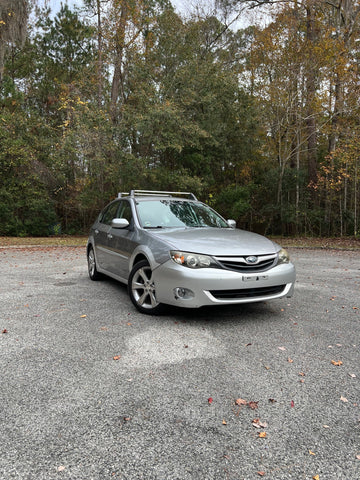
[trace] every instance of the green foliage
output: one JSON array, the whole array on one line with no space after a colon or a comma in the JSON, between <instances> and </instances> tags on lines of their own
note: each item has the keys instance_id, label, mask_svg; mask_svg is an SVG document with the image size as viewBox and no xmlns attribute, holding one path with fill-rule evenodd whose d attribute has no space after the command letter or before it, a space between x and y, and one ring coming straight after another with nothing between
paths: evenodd
<instances>
[{"instance_id":1,"label":"green foliage","mask_svg":"<svg viewBox=\"0 0 360 480\"><path fill-rule=\"evenodd\" d=\"M38 10L36 26L29 26L27 40L21 47L14 42L6 48L5 67L0 83L0 234L23 235L52 234L56 231L85 233L100 208L119 192L137 188L193 191L199 198L207 201L228 218L233 218L243 227L274 234L319 234L355 233L360 231L358 84L357 60L359 52L355 39L359 29L355 21L353 30L336 23L325 1L310 11L317 28L312 33L302 3L294 13L295 3L281 2L267 26L253 26L233 33L221 20L220 11L204 17L196 15L186 19L178 15L167 0L147 0L139 2L85 0L84 5L92 15L84 17L64 4L54 19L46 9ZM264 2L217 2L228 16L238 8ZM350 5L342 22L356 20L356 10ZM309 58L317 62L317 72L309 63ZM337 55L340 47L344 57Z\"/></svg>"}]
</instances>

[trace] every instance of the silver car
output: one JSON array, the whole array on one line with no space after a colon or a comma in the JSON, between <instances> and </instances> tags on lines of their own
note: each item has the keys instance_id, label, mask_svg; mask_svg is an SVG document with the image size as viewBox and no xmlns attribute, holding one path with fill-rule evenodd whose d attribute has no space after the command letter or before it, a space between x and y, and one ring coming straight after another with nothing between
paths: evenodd
<instances>
[{"instance_id":1,"label":"silver car","mask_svg":"<svg viewBox=\"0 0 360 480\"><path fill-rule=\"evenodd\" d=\"M155 192L134 190L127 194L119 194L118 198L104 208L91 228L87 246L88 271L91 280L98 280L104 274L128 285L128 292L133 303L140 312L150 314L160 314L165 304L193 308L210 305L224 305L256 302L292 296L295 282L295 269L286 251L277 244L262 236L235 228L235 222L231 220L226 221L209 206L197 200L193 194L178 192Z\"/></svg>"}]
</instances>

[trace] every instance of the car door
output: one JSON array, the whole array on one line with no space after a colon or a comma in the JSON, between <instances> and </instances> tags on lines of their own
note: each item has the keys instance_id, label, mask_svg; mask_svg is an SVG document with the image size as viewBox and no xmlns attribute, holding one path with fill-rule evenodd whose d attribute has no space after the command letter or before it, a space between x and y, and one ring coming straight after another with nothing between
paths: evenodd
<instances>
[{"instance_id":1,"label":"car door","mask_svg":"<svg viewBox=\"0 0 360 480\"><path fill-rule=\"evenodd\" d=\"M130 202L125 199L120 201L120 206L117 213L118 217L125 219L129 222L129 226L125 228L111 228L108 235L108 249L112 257L111 263L109 266L109 271L122 279L127 280L129 273L129 260L132 253L137 245L135 238L134 222Z\"/></svg>"},{"instance_id":2,"label":"car door","mask_svg":"<svg viewBox=\"0 0 360 480\"><path fill-rule=\"evenodd\" d=\"M119 208L120 202L116 201L110 204L106 207L101 215L94 231L94 240L96 257L99 267L104 270L109 271L112 256L109 250L109 237L111 229L111 223L113 218L117 218L117 213Z\"/></svg>"}]
</instances>

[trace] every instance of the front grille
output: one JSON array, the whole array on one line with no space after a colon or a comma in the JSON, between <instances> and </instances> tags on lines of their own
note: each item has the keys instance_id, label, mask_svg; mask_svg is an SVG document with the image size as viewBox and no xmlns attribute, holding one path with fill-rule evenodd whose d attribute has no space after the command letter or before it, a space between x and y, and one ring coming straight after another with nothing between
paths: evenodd
<instances>
[{"instance_id":1,"label":"front grille","mask_svg":"<svg viewBox=\"0 0 360 480\"><path fill-rule=\"evenodd\" d=\"M278 294L284 291L286 285L280 285L274 286L242 289L230 290L214 290L210 291L212 296L219 300L226 300L246 298L253 298L273 295Z\"/></svg>"},{"instance_id":2,"label":"front grille","mask_svg":"<svg viewBox=\"0 0 360 480\"><path fill-rule=\"evenodd\" d=\"M247 273L258 272L266 271L274 266L277 260L277 254L272 254L270 255L266 255L258 256L258 261L254 264L249 264L246 260L247 256L233 257L215 257L219 264L225 269L234 271Z\"/></svg>"}]
</instances>

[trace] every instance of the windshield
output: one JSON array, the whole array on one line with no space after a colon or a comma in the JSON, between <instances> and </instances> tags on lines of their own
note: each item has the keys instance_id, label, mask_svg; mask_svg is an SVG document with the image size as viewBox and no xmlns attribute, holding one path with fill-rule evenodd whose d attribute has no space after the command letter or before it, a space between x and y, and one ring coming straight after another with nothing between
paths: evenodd
<instances>
[{"instance_id":1,"label":"windshield","mask_svg":"<svg viewBox=\"0 0 360 480\"><path fill-rule=\"evenodd\" d=\"M143 228L160 228L183 227L203 227L230 228L226 221L218 214L208 206L199 202L192 202L177 200L161 199L163 200L151 200L137 203L137 209L139 220Z\"/></svg>"}]
</instances>

